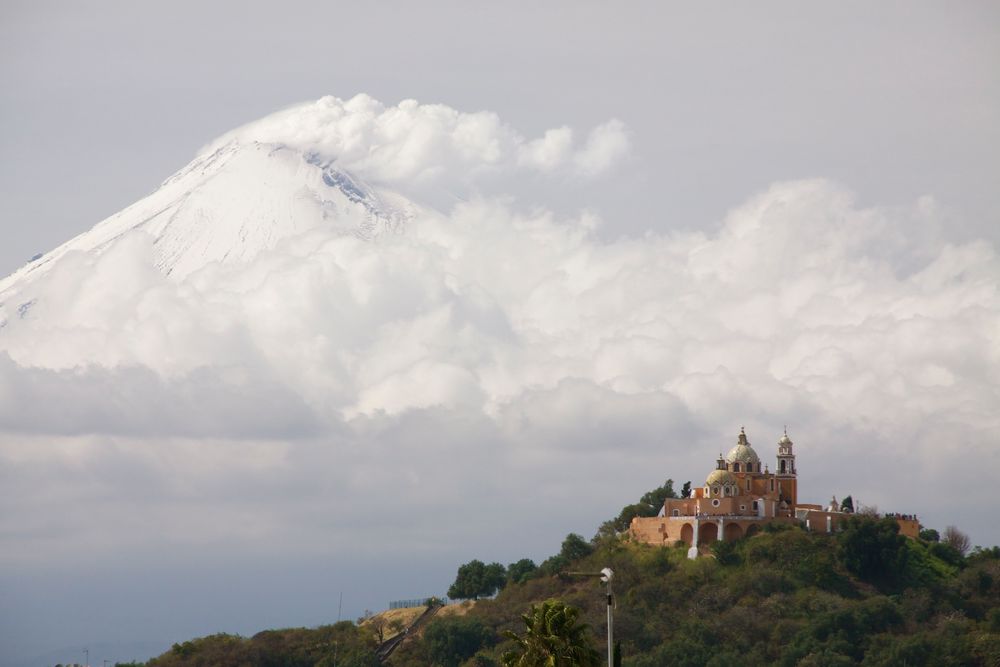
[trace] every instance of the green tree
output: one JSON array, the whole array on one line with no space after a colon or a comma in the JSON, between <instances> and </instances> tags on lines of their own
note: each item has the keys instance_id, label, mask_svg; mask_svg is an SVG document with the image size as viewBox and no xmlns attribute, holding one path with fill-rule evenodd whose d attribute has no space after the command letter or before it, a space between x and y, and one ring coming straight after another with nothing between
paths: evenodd
<instances>
[{"instance_id":1,"label":"green tree","mask_svg":"<svg viewBox=\"0 0 1000 667\"><path fill-rule=\"evenodd\" d=\"M477 559L475 559L459 567L455 581L447 591L449 597L459 599L477 599L482 596L490 596L503 587L506 582L506 570L502 564L494 562L488 565Z\"/></svg>"},{"instance_id":2,"label":"green tree","mask_svg":"<svg viewBox=\"0 0 1000 667\"><path fill-rule=\"evenodd\" d=\"M713 554L717 561L722 565L729 566L741 564L742 558L734 541L728 541L718 540L712 543L711 548Z\"/></svg>"},{"instance_id":3,"label":"green tree","mask_svg":"<svg viewBox=\"0 0 1000 667\"><path fill-rule=\"evenodd\" d=\"M480 619L467 616L453 616L435 619L425 630L423 640L434 663L443 667L456 667L474 655L483 647L493 643L494 635Z\"/></svg>"},{"instance_id":4,"label":"green tree","mask_svg":"<svg viewBox=\"0 0 1000 667\"><path fill-rule=\"evenodd\" d=\"M558 600L550 599L538 606L532 605L527 614L522 615L526 630L521 635L505 630L504 635L516 642L516 649L505 652L500 659L503 667L598 667L601 663L601 656L592 646L588 625L578 622L580 611Z\"/></svg>"},{"instance_id":5,"label":"green tree","mask_svg":"<svg viewBox=\"0 0 1000 667\"><path fill-rule=\"evenodd\" d=\"M595 548L592 544L587 542L579 534L571 533L564 539L559 553L545 560L539 567L539 572L544 575L554 575L564 570L571 564L591 554ZM595 541L603 537L600 531L595 537Z\"/></svg>"},{"instance_id":6,"label":"green tree","mask_svg":"<svg viewBox=\"0 0 1000 667\"><path fill-rule=\"evenodd\" d=\"M682 498L690 498L692 489L690 480L683 484L680 496Z\"/></svg>"},{"instance_id":7,"label":"green tree","mask_svg":"<svg viewBox=\"0 0 1000 667\"><path fill-rule=\"evenodd\" d=\"M854 507L852 496L848 495L842 500L840 508L841 512L850 513L854 513L855 510Z\"/></svg>"},{"instance_id":8,"label":"green tree","mask_svg":"<svg viewBox=\"0 0 1000 667\"><path fill-rule=\"evenodd\" d=\"M530 559L525 558L509 565L507 569L507 583L523 583L529 579L538 569L537 565Z\"/></svg>"},{"instance_id":9,"label":"green tree","mask_svg":"<svg viewBox=\"0 0 1000 667\"><path fill-rule=\"evenodd\" d=\"M960 567L963 563L964 559L961 553L956 549L950 545L944 542L934 542L929 545L928 553L937 558L953 566Z\"/></svg>"},{"instance_id":10,"label":"green tree","mask_svg":"<svg viewBox=\"0 0 1000 667\"><path fill-rule=\"evenodd\" d=\"M569 562L573 562L581 559L593 553L594 547L581 536L571 532L564 540L561 546L559 556Z\"/></svg>"},{"instance_id":11,"label":"green tree","mask_svg":"<svg viewBox=\"0 0 1000 667\"><path fill-rule=\"evenodd\" d=\"M940 542L940 536L938 531L934 529L921 529L918 535L920 539L929 542Z\"/></svg>"},{"instance_id":12,"label":"green tree","mask_svg":"<svg viewBox=\"0 0 1000 667\"><path fill-rule=\"evenodd\" d=\"M676 494L673 488L673 479L667 479L663 485L644 494L640 500L640 504L645 506L647 513L643 516L656 516L664 505L664 501L669 498L677 498Z\"/></svg>"},{"instance_id":13,"label":"green tree","mask_svg":"<svg viewBox=\"0 0 1000 667\"><path fill-rule=\"evenodd\" d=\"M906 547L906 538L899 534L899 525L895 519L888 517L879 520L865 516L853 516L846 521L844 530L838 535L838 545L841 559L847 569L860 578L875 584L892 585L897 584L905 579L909 551Z\"/></svg>"},{"instance_id":14,"label":"green tree","mask_svg":"<svg viewBox=\"0 0 1000 667\"><path fill-rule=\"evenodd\" d=\"M668 478L663 485L646 493L640 498L639 502L625 506L616 517L601 524L595 537L595 541L603 537L610 537L628 529L633 517L653 517L658 515L667 498L676 498L677 496L673 488L673 480ZM686 488L690 494L690 483L686 483Z\"/></svg>"}]
</instances>

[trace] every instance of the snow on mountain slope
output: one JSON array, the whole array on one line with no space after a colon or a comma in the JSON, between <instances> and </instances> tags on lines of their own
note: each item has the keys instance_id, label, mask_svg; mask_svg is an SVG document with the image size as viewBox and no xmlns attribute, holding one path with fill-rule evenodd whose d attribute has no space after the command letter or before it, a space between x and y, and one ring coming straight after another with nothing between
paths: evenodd
<instances>
[{"instance_id":1,"label":"snow on mountain slope","mask_svg":"<svg viewBox=\"0 0 1000 667\"><path fill-rule=\"evenodd\" d=\"M73 251L100 254L119 238L134 230L141 230L153 236L156 267L177 281L212 262L244 262L275 246L282 239L322 225L369 240L386 231L399 230L417 212L417 206L391 191L377 190L313 153L304 153L278 143L243 142L235 139L205 152L164 182L157 191L30 263L0 282L0 301L13 290L22 291L30 282L49 271L56 261Z\"/></svg>"}]
</instances>

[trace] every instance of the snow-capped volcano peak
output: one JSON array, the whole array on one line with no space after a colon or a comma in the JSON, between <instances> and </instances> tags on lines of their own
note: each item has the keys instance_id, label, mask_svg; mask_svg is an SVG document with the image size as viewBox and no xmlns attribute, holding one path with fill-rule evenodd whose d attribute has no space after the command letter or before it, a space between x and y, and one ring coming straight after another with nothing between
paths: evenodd
<instances>
[{"instance_id":1,"label":"snow-capped volcano peak","mask_svg":"<svg viewBox=\"0 0 1000 667\"><path fill-rule=\"evenodd\" d=\"M320 226L369 239L387 231L399 231L418 208L399 194L375 188L314 152L304 152L279 143L245 142L235 138L221 145L213 146L165 181L155 192L25 266L0 282L0 294L46 273L57 260L73 250L100 254L117 239L134 230L141 230L153 237L156 268L178 281L212 262L228 263L250 261L261 252L272 248L282 239Z\"/></svg>"},{"instance_id":2,"label":"snow-capped volcano peak","mask_svg":"<svg viewBox=\"0 0 1000 667\"><path fill-rule=\"evenodd\" d=\"M591 130L585 143L575 143L570 127L555 128L534 139L525 138L491 112L464 113L440 104L421 104L411 98L389 107L362 93L346 100L330 96L288 108L232 130L207 145L192 162L165 181L157 191L54 250L36 258L0 283L0 297L47 273L58 260L74 250L99 255L130 231L140 230L153 237L156 267L176 281L211 263L247 262L285 238L320 226L370 239L387 230L397 230L420 209L398 192L416 193L423 202L443 197L441 206L454 202L450 192L463 191L480 176L522 170L537 174L566 173L589 178L604 172L627 152L629 143L623 124L614 119Z\"/></svg>"}]
</instances>

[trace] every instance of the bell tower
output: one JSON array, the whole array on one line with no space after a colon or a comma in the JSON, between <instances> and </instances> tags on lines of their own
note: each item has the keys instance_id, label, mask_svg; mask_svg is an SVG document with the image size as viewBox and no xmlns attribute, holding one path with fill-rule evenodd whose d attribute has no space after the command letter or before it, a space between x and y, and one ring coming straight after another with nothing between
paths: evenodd
<instances>
[{"instance_id":1,"label":"bell tower","mask_svg":"<svg viewBox=\"0 0 1000 667\"><path fill-rule=\"evenodd\" d=\"M797 502L797 474L795 466L795 457L793 449L793 443L787 434L787 426L783 435L778 442L776 476L779 494L793 509Z\"/></svg>"}]
</instances>

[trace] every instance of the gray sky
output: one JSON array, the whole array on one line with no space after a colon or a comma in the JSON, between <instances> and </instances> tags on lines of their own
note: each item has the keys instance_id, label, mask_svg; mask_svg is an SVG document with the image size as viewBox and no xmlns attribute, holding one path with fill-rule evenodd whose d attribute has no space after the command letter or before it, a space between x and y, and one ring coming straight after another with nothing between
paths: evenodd
<instances>
[{"instance_id":1,"label":"gray sky","mask_svg":"<svg viewBox=\"0 0 1000 667\"><path fill-rule=\"evenodd\" d=\"M342 420L314 408L326 389L299 359L276 365L278 333L258 345L268 363L242 360L261 391L233 398L217 390L226 380L196 373L160 377L137 351L121 369L101 349L129 349L126 339L162 341L195 369L209 336L209 296L163 301L195 323L186 345L139 327L109 341L47 330L44 346L76 350L77 374L41 363L28 337L0 340L0 398L0 451L4 451L0 592L0 662L106 641L110 658L131 658L120 645L141 640L157 647L207 633L330 622L341 591L347 619L395 598L441 593L464 560L543 559L570 530L585 534L668 475L680 483L708 471L744 422L760 455L769 460L783 421L789 421L812 502L849 492L888 511L919 511L934 528L957 522L979 543L1000 543L995 516L969 513L949 489L994 488L984 474L997 471L996 406L996 244L1000 239L1000 11L995 3L634 3L283 3L280 12L270 3L5 2L0 9L0 274L7 274L151 192L215 136L301 101L366 93L390 106L408 98L469 112L488 110L527 138L566 124L580 134L615 117L626 125L632 150L613 172L596 179L513 177L481 185L490 195L511 195L519 212L540 204L565 217L592 208L604 222L584 247L611 287L591 290L575 312L560 311L560 284L543 293L481 278L498 312L523 304L555 334L533 346L508 345L486 306L463 302L477 342L447 338L466 369L485 374L475 355L487 349L541 384L482 409L461 404ZM526 275L547 279L542 266L575 267L580 250L550 229L545 252L531 257L537 237L506 236L472 213L463 219L493 245L518 252ZM433 286L418 294L388 291L373 322L402 323L396 302L411 299L430 313L439 305ZM791 308L799 289L813 294L809 306L774 316L796 335L760 322L760 310ZM678 318L667 330L645 330L644 308L670 308ZM400 273L417 285L428 262L400 247ZM441 271L504 270L488 257ZM758 369L762 340L788 344ZM170 409L205 414L177 431ZM644 371L674 378L657 391L647 390ZM322 324L323 307L290 312ZM615 342L591 356L585 337ZM382 384L363 394L402 401ZM746 317L747 336L719 324ZM660 233L645 246L615 239ZM109 322L135 322L108 305ZM771 291L788 267L790 289ZM550 511L538 518L536 490ZM124 423L114 409L136 405Z\"/></svg>"}]
</instances>

